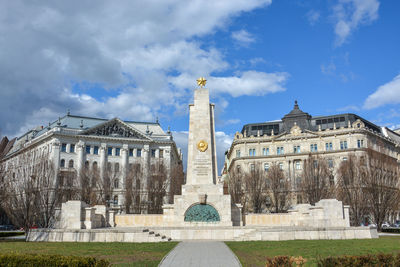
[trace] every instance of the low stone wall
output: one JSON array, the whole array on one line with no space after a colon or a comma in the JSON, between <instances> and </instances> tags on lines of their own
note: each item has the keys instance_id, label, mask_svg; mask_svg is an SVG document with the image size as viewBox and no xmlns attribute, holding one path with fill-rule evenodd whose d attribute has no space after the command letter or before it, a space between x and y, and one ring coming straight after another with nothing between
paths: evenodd
<instances>
[{"instance_id":1,"label":"low stone wall","mask_svg":"<svg viewBox=\"0 0 400 267\"><path fill-rule=\"evenodd\" d=\"M161 226L165 225L162 214L128 214L124 215L116 215L115 218L115 223L117 227L142 227L157 226Z\"/></svg>"},{"instance_id":2,"label":"low stone wall","mask_svg":"<svg viewBox=\"0 0 400 267\"><path fill-rule=\"evenodd\" d=\"M246 215L245 216L245 225L248 226L290 226L291 224L292 219L292 215L288 214L248 214Z\"/></svg>"}]
</instances>

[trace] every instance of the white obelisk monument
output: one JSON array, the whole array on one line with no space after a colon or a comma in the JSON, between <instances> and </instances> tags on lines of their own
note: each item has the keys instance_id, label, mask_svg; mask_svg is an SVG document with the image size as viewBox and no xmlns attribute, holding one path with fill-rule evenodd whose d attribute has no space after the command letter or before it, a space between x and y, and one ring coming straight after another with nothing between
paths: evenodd
<instances>
[{"instance_id":1,"label":"white obelisk monument","mask_svg":"<svg viewBox=\"0 0 400 267\"><path fill-rule=\"evenodd\" d=\"M217 167L214 116L214 105L209 103L209 93L208 89L204 88L206 80L202 77L197 80L199 87L194 92L194 104L189 105L190 116L189 127L186 184L182 186L182 195L174 195L174 204L164 206L164 216L169 225L206 226L214 225L223 226L232 226L234 221L241 220L232 218L232 209L237 206L231 206L231 196L223 194L223 185L217 182Z\"/></svg>"}]
</instances>

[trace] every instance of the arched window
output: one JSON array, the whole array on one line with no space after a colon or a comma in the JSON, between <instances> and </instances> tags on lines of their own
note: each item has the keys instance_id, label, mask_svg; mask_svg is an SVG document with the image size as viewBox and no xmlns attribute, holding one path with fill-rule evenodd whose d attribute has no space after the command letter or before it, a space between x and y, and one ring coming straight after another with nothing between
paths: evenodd
<instances>
[{"instance_id":1,"label":"arched window","mask_svg":"<svg viewBox=\"0 0 400 267\"><path fill-rule=\"evenodd\" d=\"M74 166L74 161L71 159L68 164L68 168L73 168Z\"/></svg>"},{"instance_id":2,"label":"arched window","mask_svg":"<svg viewBox=\"0 0 400 267\"><path fill-rule=\"evenodd\" d=\"M85 169L88 170L89 168L89 161L85 161Z\"/></svg>"},{"instance_id":3,"label":"arched window","mask_svg":"<svg viewBox=\"0 0 400 267\"><path fill-rule=\"evenodd\" d=\"M114 205L118 205L118 196L116 196L118 195L114 196Z\"/></svg>"},{"instance_id":4,"label":"arched window","mask_svg":"<svg viewBox=\"0 0 400 267\"><path fill-rule=\"evenodd\" d=\"M115 179L114 182L114 188L119 188L119 179Z\"/></svg>"},{"instance_id":5,"label":"arched window","mask_svg":"<svg viewBox=\"0 0 400 267\"><path fill-rule=\"evenodd\" d=\"M65 159L61 159L60 163L60 167L63 168L65 168Z\"/></svg>"},{"instance_id":6,"label":"arched window","mask_svg":"<svg viewBox=\"0 0 400 267\"><path fill-rule=\"evenodd\" d=\"M95 161L94 161L92 166L93 170L97 170L98 166L97 162Z\"/></svg>"}]
</instances>

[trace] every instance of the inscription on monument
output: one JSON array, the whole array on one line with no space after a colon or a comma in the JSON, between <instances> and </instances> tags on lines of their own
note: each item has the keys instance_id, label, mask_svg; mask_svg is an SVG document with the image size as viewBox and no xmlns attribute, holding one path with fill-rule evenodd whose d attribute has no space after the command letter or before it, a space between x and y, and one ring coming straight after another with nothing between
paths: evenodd
<instances>
[{"instance_id":1,"label":"inscription on monument","mask_svg":"<svg viewBox=\"0 0 400 267\"><path fill-rule=\"evenodd\" d=\"M193 166L194 164L194 173L198 175L199 176L205 176L209 175L210 170L211 160L207 157L202 156L198 155L195 160Z\"/></svg>"}]
</instances>

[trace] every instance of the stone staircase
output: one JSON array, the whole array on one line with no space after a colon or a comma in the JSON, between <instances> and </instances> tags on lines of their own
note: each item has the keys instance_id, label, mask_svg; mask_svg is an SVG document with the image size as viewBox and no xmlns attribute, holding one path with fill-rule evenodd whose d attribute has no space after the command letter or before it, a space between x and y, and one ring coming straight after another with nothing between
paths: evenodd
<instances>
[{"instance_id":1,"label":"stone staircase","mask_svg":"<svg viewBox=\"0 0 400 267\"><path fill-rule=\"evenodd\" d=\"M149 242L168 242L172 240L172 239L164 235L154 231L147 228L145 229L143 229L143 233L147 233L148 235Z\"/></svg>"}]
</instances>

